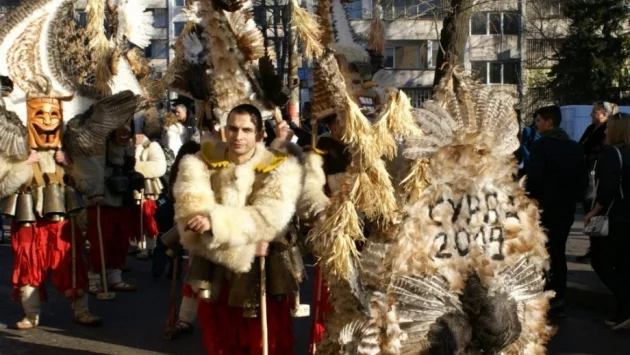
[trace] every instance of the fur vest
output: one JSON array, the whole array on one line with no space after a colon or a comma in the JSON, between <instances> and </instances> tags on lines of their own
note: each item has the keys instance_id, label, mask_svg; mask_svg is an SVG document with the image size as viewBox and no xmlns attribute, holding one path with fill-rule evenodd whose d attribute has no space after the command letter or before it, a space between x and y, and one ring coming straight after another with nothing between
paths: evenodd
<instances>
[{"instance_id":1,"label":"fur vest","mask_svg":"<svg viewBox=\"0 0 630 355\"><path fill-rule=\"evenodd\" d=\"M227 146L222 143L206 142L198 154L182 157L173 193L175 201L175 217L182 244L193 254L201 256L238 273L249 272L255 257L255 244L260 241L272 241L278 237L283 237L289 223L295 212L296 203L301 192L302 180L302 169L296 158L268 151L263 144L257 144L254 156L246 163L236 166L226 159ZM212 230L201 235L185 229L187 222L196 215L205 215L211 220Z\"/></svg>"},{"instance_id":2,"label":"fur vest","mask_svg":"<svg viewBox=\"0 0 630 355\"><path fill-rule=\"evenodd\" d=\"M142 143L135 146L135 171L141 173L145 179L159 178L163 176L166 172L167 167L166 158L162 149L159 143L151 141L146 138Z\"/></svg>"}]
</instances>

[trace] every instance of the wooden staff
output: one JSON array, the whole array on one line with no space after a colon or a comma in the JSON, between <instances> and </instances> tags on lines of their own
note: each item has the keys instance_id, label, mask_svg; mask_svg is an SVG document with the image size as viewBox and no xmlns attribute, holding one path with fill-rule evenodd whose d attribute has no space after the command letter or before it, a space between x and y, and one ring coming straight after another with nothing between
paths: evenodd
<instances>
[{"instance_id":1,"label":"wooden staff","mask_svg":"<svg viewBox=\"0 0 630 355\"><path fill-rule=\"evenodd\" d=\"M142 250L146 252L146 243L144 230L144 226L143 222L144 222L143 214L144 194L144 190L140 190L140 198L141 196L140 203L140 227L141 237L138 241L142 243Z\"/></svg>"},{"instance_id":2,"label":"wooden staff","mask_svg":"<svg viewBox=\"0 0 630 355\"><path fill-rule=\"evenodd\" d=\"M261 274L260 281L261 279L260 290L260 306L261 314L260 314L262 334L263 348L263 355L268 355L268 339L267 318L266 295L266 280L265 261L265 257L261 255L260 260L260 270Z\"/></svg>"},{"instance_id":3,"label":"wooden staff","mask_svg":"<svg viewBox=\"0 0 630 355\"><path fill-rule=\"evenodd\" d=\"M97 205L97 227L99 240L101 263L102 270L101 274L102 276L103 292L97 294L97 299L102 300L112 300L116 298L116 294L113 292L108 292L108 285L106 275L106 270L104 256L103 240L101 224L101 212L100 205Z\"/></svg>"}]
</instances>

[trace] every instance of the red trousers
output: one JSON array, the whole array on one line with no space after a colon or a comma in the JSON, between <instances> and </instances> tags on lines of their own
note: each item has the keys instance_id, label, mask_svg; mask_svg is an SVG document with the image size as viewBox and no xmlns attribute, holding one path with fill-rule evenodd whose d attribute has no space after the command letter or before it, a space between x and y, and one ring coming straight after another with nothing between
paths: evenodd
<instances>
[{"instance_id":1,"label":"red trousers","mask_svg":"<svg viewBox=\"0 0 630 355\"><path fill-rule=\"evenodd\" d=\"M135 222L130 215L132 211L130 208L122 207L118 207L100 206L100 223L103 241L103 248L105 264L106 269L121 269L124 267L130 238L132 234L131 228ZM88 256L90 269L92 272L101 273L101 258L97 219L97 208L93 206L87 208L88 214L88 227L86 236L90 243L90 248Z\"/></svg>"},{"instance_id":2,"label":"red trousers","mask_svg":"<svg viewBox=\"0 0 630 355\"><path fill-rule=\"evenodd\" d=\"M20 287L28 285L41 288L44 292L40 293L42 300L46 299L44 283L48 269L52 269L52 282L55 287L61 293L71 290L85 290L87 286L87 275L83 253L85 240L82 236L79 228L75 222L76 287L73 289L72 280L72 240L71 225L69 221L52 222L45 219L41 219L26 228L15 223L12 226L12 245L15 255L14 260L12 281L16 298Z\"/></svg>"},{"instance_id":3,"label":"red trousers","mask_svg":"<svg viewBox=\"0 0 630 355\"><path fill-rule=\"evenodd\" d=\"M157 207L156 201L152 200L145 200L143 206L142 213L143 219L144 231L146 238L156 239L159 233L157 224L155 218ZM124 208L125 214L123 219L128 226L129 230L129 241L141 241L140 218L140 207L136 205Z\"/></svg>"},{"instance_id":4,"label":"red trousers","mask_svg":"<svg viewBox=\"0 0 630 355\"><path fill-rule=\"evenodd\" d=\"M198 312L198 323L203 332L203 340L208 355L262 355L262 331L260 318L243 318L243 308L228 306L228 286L226 282L217 303L199 301ZM267 298L267 319L269 355L292 355L294 342L293 329L291 318L291 301L280 302Z\"/></svg>"},{"instance_id":5,"label":"red trousers","mask_svg":"<svg viewBox=\"0 0 630 355\"><path fill-rule=\"evenodd\" d=\"M316 267L315 283L313 301L314 315L310 339L309 353L313 355L313 345L321 342L325 330L324 325L326 315L331 312L333 309L329 302L329 294L326 281L325 280L320 266Z\"/></svg>"}]
</instances>

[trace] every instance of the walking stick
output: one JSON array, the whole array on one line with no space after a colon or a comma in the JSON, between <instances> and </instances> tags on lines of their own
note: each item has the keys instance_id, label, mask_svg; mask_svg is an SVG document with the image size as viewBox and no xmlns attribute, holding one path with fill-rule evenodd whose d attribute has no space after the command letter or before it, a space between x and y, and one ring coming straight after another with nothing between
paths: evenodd
<instances>
[{"instance_id":1,"label":"walking stick","mask_svg":"<svg viewBox=\"0 0 630 355\"><path fill-rule=\"evenodd\" d=\"M145 235L144 230L144 226L143 222L144 222L143 214L144 194L144 190L139 193L141 194L140 207L140 226L141 238L140 238L142 245L142 250L148 252L147 249Z\"/></svg>"},{"instance_id":2,"label":"walking stick","mask_svg":"<svg viewBox=\"0 0 630 355\"><path fill-rule=\"evenodd\" d=\"M176 301L177 277L178 271L179 255L175 255L173 262L173 272L171 286L167 319L167 328L163 335L164 339L168 340L172 339L175 328L177 318Z\"/></svg>"},{"instance_id":3,"label":"walking stick","mask_svg":"<svg viewBox=\"0 0 630 355\"><path fill-rule=\"evenodd\" d=\"M266 295L266 282L265 261L265 257L261 255L260 260L261 283L260 288L260 305L261 313L260 317L261 321L262 336L263 346L263 355L268 355L268 339L267 318Z\"/></svg>"},{"instance_id":4,"label":"walking stick","mask_svg":"<svg viewBox=\"0 0 630 355\"><path fill-rule=\"evenodd\" d=\"M102 300L112 300L116 298L116 294L113 292L108 292L108 287L106 275L106 270L104 256L103 238L102 234L101 221L101 212L100 205L97 205L97 226L99 241L100 252L101 262L101 269L102 267L101 273L103 288L103 292L97 293L97 299Z\"/></svg>"},{"instance_id":5,"label":"walking stick","mask_svg":"<svg viewBox=\"0 0 630 355\"><path fill-rule=\"evenodd\" d=\"M72 259L72 290L71 294L73 302L76 300L77 291L76 276L77 271L76 268L76 245L75 232L74 217L70 216L71 232L71 237Z\"/></svg>"}]
</instances>

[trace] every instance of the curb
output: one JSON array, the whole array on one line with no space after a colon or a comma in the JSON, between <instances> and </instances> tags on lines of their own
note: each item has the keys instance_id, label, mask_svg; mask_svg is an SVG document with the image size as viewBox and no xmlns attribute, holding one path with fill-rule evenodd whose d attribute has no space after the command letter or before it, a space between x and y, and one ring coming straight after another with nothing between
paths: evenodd
<instances>
[{"instance_id":1,"label":"curb","mask_svg":"<svg viewBox=\"0 0 630 355\"><path fill-rule=\"evenodd\" d=\"M574 305L593 310L605 312L615 312L616 306L616 301L613 295L608 292L596 291L586 285L569 281L567 284L567 298L566 300L569 305Z\"/></svg>"}]
</instances>

